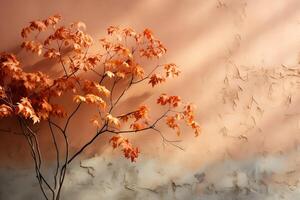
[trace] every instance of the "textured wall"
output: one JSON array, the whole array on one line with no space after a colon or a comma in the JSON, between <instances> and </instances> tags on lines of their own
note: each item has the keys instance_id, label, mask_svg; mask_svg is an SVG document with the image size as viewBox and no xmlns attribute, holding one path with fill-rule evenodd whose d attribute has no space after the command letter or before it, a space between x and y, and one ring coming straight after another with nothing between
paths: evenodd
<instances>
[{"instance_id":1,"label":"textured wall","mask_svg":"<svg viewBox=\"0 0 300 200\"><path fill-rule=\"evenodd\" d=\"M168 48L168 55L164 61L173 61L181 67L182 75L177 81L170 82L154 91L159 93L164 90L171 94L175 91L186 100L195 102L199 112L198 117L204 133L198 138L193 138L189 130L185 130L182 144L186 151L181 151L169 146L163 147L160 138L154 134L146 134L135 137L135 144L147 143L142 148L143 155L135 165L121 158L108 156L112 154L119 156L119 152L112 152L111 148L89 149L90 158L82 160L82 166L90 166L91 175L77 163L72 164L64 193L64 199L128 199L273 199L295 199L300 198L299 171L300 108L298 104L300 96L300 0L262 0L258 1L244 0L195 0L187 1L172 0L124 1L83 0L70 1L1 0L0 17L1 50L10 51L25 59L25 65L42 67L40 61L27 59L26 54L16 46L20 42L19 31L29 20L45 17L54 13L61 13L67 22L81 20L87 24L87 31L97 38L103 35L106 27L110 25L130 26L138 30L148 27L152 29ZM16 200L21 199L39 199L39 191L30 170L9 168L15 159L26 157L26 147L20 138L1 135L0 149L3 166L0 170L0 199ZM157 97L151 92L143 93L144 85L130 91L124 104L150 102ZM90 137L88 127L72 126L73 133L79 128L83 134L75 134L74 147L80 145L80 141ZM173 139L175 134L166 132L166 136ZM105 137L97 143L106 143ZM137 91L144 94L136 96Z\"/></svg>"}]
</instances>

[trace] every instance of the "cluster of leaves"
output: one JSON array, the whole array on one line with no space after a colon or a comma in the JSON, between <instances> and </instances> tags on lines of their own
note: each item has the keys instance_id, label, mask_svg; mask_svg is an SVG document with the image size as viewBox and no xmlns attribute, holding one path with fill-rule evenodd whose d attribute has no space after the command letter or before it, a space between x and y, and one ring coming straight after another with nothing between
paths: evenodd
<instances>
[{"instance_id":1,"label":"cluster of leaves","mask_svg":"<svg viewBox=\"0 0 300 200\"><path fill-rule=\"evenodd\" d=\"M190 126L194 131L196 136L198 136L200 132L200 128L199 124L195 121L194 110L194 106L191 104L184 104L183 111L179 112L179 111L168 110L175 112L175 114L173 115L168 115L166 118L166 124L171 128L175 130L178 136L180 135L180 127L178 123L180 120L184 120L188 126ZM176 108L181 105L181 98L177 96L167 96L166 94L162 94L157 100L157 104L159 104L165 106L165 105L172 109Z\"/></svg>"},{"instance_id":2,"label":"cluster of leaves","mask_svg":"<svg viewBox=\"0 0 300 200\"><path fill-rule=\"evenodd\" d=\"M40 72L36 72L30 73L26 72L20 67L20 63L14 55L6 53L0 53L0 93L1 107L4 111L0 113L0 117L9 117L15 115L20 115L26 119L31 118L34 123L40 122L41 119L45 120L51 115L61 117L65 116L65 112L63 110L59 105L55 104L50 104L49 99L54 96L58 92L60 92L55 89L61 86L59 79L55 80L51 80L47 75ZM63 83L65 84L70 83L70 78Z\"/></svg>"},{"instance_id":3,"label":"cluster of leaves","mask_svg":"<svg viewBox=\"0 0 300 200\"><path fill-rule=\"evenodd\" d=\"M53 117L66 118L68 114L63 106L52 102L60 102L56 100L67 93L73 93L73 101L79 105L84 103L94 105L98 110L99 115L92 117L91 121L99 130L118 134L110 140L114 148L121 147L125 157L134 161L138 156L139 150L131 145L127 139L120 136L121 133L142 131L148 129L155 129L155 125L162 119L166 119L166 125L180 134L179 120L184 120L194 131L197 136L201 128L195 120L193 106L182 102L180 97L163 94L158 98L157 104L167 107L166 112L156 120L151 120L149 116L150 108L146 105L140 106L134 111L114 117L113 113L124 94L132 85L148 80L149 85L154 87L164 82L171 77L177 77L181 72L174 63L163 64L155 66L151 72L146 72L142 60L149 60L158 59L164 55L167 50L148 28L139 33L131 28L122 28L111 26L107 29L108 36L99 40L100 50L90 54L89 49L94 43L92 37L85 32L86 27L83 22L72 23L67 26L58 26L62 16L55 15L43 20L32 21L21 32L24 41L20 47L39 56L57 61L62 67L62 73L53 78L43 72L28 72L24 71L15 55L6 53L0 53L0 117L15 117L22 118L34 124L49 120ZM119 95L115 91L115 87L123 87L117 84L123 81L128 83ZM95 74L98 78L92 79L83 78L82 74L87 72ZM123 125L130 121L129 130L122 130Z\"/></svg>"},{"instance_id":4,"label":"cluster of leaves","mask_svg":"<svg viewBox=\"0 0 300 200\"><path fill-rule=\"evenodd\" d=\"M130 158L133 163L138 156L139 150L136 146L135 148L129 143L128 139L125 138L120 135L116 135L118 136L114 136L110 139L110 143L112 143L113 147L113 148L122 147L122 151L124 152L124 156L127 158Z\"/></svg>"}]
</instances>

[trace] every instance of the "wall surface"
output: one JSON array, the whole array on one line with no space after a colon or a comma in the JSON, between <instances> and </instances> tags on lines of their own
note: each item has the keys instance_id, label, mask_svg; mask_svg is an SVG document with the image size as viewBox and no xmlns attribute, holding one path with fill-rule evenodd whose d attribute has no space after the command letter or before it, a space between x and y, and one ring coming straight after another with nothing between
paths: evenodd
<instances>
[{"instance_id":1,"label":"wall surface","mask_svg":"<svg viewBox=\"0 0 300 200\"><path fill-rule=\"evenodd\" d=\"M21 40L19 32L29 21L46 17L55 13L60 13L67 23L80 20L86 23L88 32L94 37L99 38L104 35L106 27L110 25L130 26L137 30L142 30L146 27L152 29L168 48L168 54L162 61L173 61L181 67L181 77L149 92L145 89L145 85L133 88L127 95L123 106L152 101L156 98L155 94L163 91L172 94L176 91L182 98L195 103L198 108L197 118L202 128L202 134L195 139L190 129L186 129L180 139L184 152L171 146L163 146L160 137L154 134L142 134L133 138L135 144L141 147L142 154L137 163L130 163L119 156L120 152L112 151L111 147L104 145L108 141L105 136L97 142L102 148L91 148L86 152L88 157L82 158L81 168L79 162L73 164L69 170L66 186L63 192L64 199L86 200L103 199L232 199L288 199L292 200L300 198L300 147L300 108L299 104L300 92L300 0L262 0L258 1L244 0L149 0L141 1L68 0L62 1L46 0L42 1L34 0L1 0L0 13L1 51L12 52L24 60L24 67L31 69L37 68L47 71L43 66L43 62L29 59L26 53L20 50L19 45ZM11 200L28 199L33 200L41 198L38 186L31 170L33 166L21 164L30 156L22 137L6 135L1 133L0 138L0 199ZM91 137L89 127L80 126L77 118L71 128L75 138L71 148L79 147L82 141ZM171 139L177 139L173 132L164 132ZM42 141L47 150L47 141ZM91 167L89 172L83 166ZM81 116L88 115L81 111Z\"/></svg>"}]
</instances>

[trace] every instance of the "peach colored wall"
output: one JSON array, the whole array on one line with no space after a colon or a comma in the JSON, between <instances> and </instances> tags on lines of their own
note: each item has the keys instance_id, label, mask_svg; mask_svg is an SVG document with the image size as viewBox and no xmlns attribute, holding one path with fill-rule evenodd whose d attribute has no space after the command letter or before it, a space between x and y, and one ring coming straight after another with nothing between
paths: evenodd
<instances>
[{"instance_id":1,"label":"peach colored wall","mask_svg":"<svg viewBox=\"0 0 300 200\"><path fill-rule=\"evenodd\" d=\"M131 0L127 1L81 0L50 1L26 0L2 0L0 8L0 14L1 24L0 28L1 40L0 46L1 50L10 51L26 59L26 65L34 65L37 60L28 60L25 53L21 51L17 45L20 41L19 30L30 20L45 17L54 13L60 13L67 22L82 20L87 24L87 31L95 37L99 37L104 34L105 28L110 25L130 26L138 30L148 27L152 29L168 48L168 54L163 61L171 61L176 63L181 67L182 75L179 79L154 90L158 93L165 91L178 94L188 101L192 101L197 105L199 113L197 117L202 125L203 133L199 138L193 138L189 130L185 130L182 145L186 150L182 152L171 147L163 148L158 136L145 134L136 138L136 142L141 144L147 142L142 148L144 159L156 157L162 165L168 163L191 169L197 169L202 166L220 162L228 159L243 160L263 155L274 155L291 152L299 145L300 133L300 109L299 105L300 73L299 67L300 53L300 0L262 0L258 1L244 0L149 0L143 1ZM128 100L136 99L136 92L144 93L145 85L132 89L127 96ZM156 97L152 92L143 94L145 98L137 98L141 101L149 102ZM0 148L2 152L9 148L10 156L14 158L15 152L10 149L10 144L1 144ZM84 134L79 136L81 140L88 136L89 128L79 127ZM6 135L1 137L7 137L1 141L10 142ZM22 155L23 148L16 155ZM79 130L74 125L71 130ZM169 138L175 138L168 132ZM154 139L155 143L148 143Z\"/></svg>"}]
</instances>

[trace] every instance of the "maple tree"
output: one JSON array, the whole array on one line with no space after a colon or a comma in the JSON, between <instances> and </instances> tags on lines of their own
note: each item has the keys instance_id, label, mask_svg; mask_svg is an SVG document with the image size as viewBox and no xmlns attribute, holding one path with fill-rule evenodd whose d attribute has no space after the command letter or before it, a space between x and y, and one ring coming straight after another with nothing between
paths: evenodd
<instances>
[{"instance_id":1,"label":"maple tree","mask_svg":"<svg viewBox=\"0 0 300 200\"><path fill-rule=\"evenodd\" d=\"M163 137L164 141L171 142L165 139L156 125L162 121L180 136L180 125L181 121L192 128L197 137L200 132L199 124L195 121L193 105L182 101L180 97L165 94L161 94L157 99L156 105L163 107L161 115L155 119L151 119L149 106L141 105L129 112L119 115L114 114L126 92L134 85L146 81L151 87L155 87L173 77L179 76L180 71L174 63L156 65L150 72L146 72L145 67L141 64L143 60L152 60L161 58L167 51L161 41L156 38L150 30L146 29L140 33L130 28L121 28L113 26L108 27L107 32L108 36L99 40L99 51L91 53L89 49L94 44L91 36L85 32L86 27L83 22L73 23L67 26L58 25L61 19L61 15L53 15L44 20L31 21L28 26L22 29L21 35L24 40L20 47L40 57L57 61L64 72L53 77L41 72L27 72L22 68L21 63L15 55L3 51L0 55L0 118L16 118L20 127L30 147L30 151L33 158L36 173L40 188L45 198L56 200L60 199L61 191L69 164L99 137L102 133L112 133L113 135L109 141L113 148L120 148L126 158L134 162L138 158L140 150L131 143L121 133L134 133L149 130L157 131ZM97 109L98 115L91 117L90 122L96 129L95 135L81 147L74 152L70 152L68 136L68 128L74 116L83 104L89 104ZM43 176L41 169L42 165L42 156L40 151L37 127L42 123L46 123L50 128L57 158L56 168L53 184ZM76 108L69 114L59 100L67 93L71 93ZM56 134L61 134L64 138L65 152L63 153L56 140ZM85 78L84 73L93 73L97 78ZM55 122L54 118L64 120L64 125L62 126ZM115 92L117 87L122 92Z\"/></svg>"}]
</instances>

